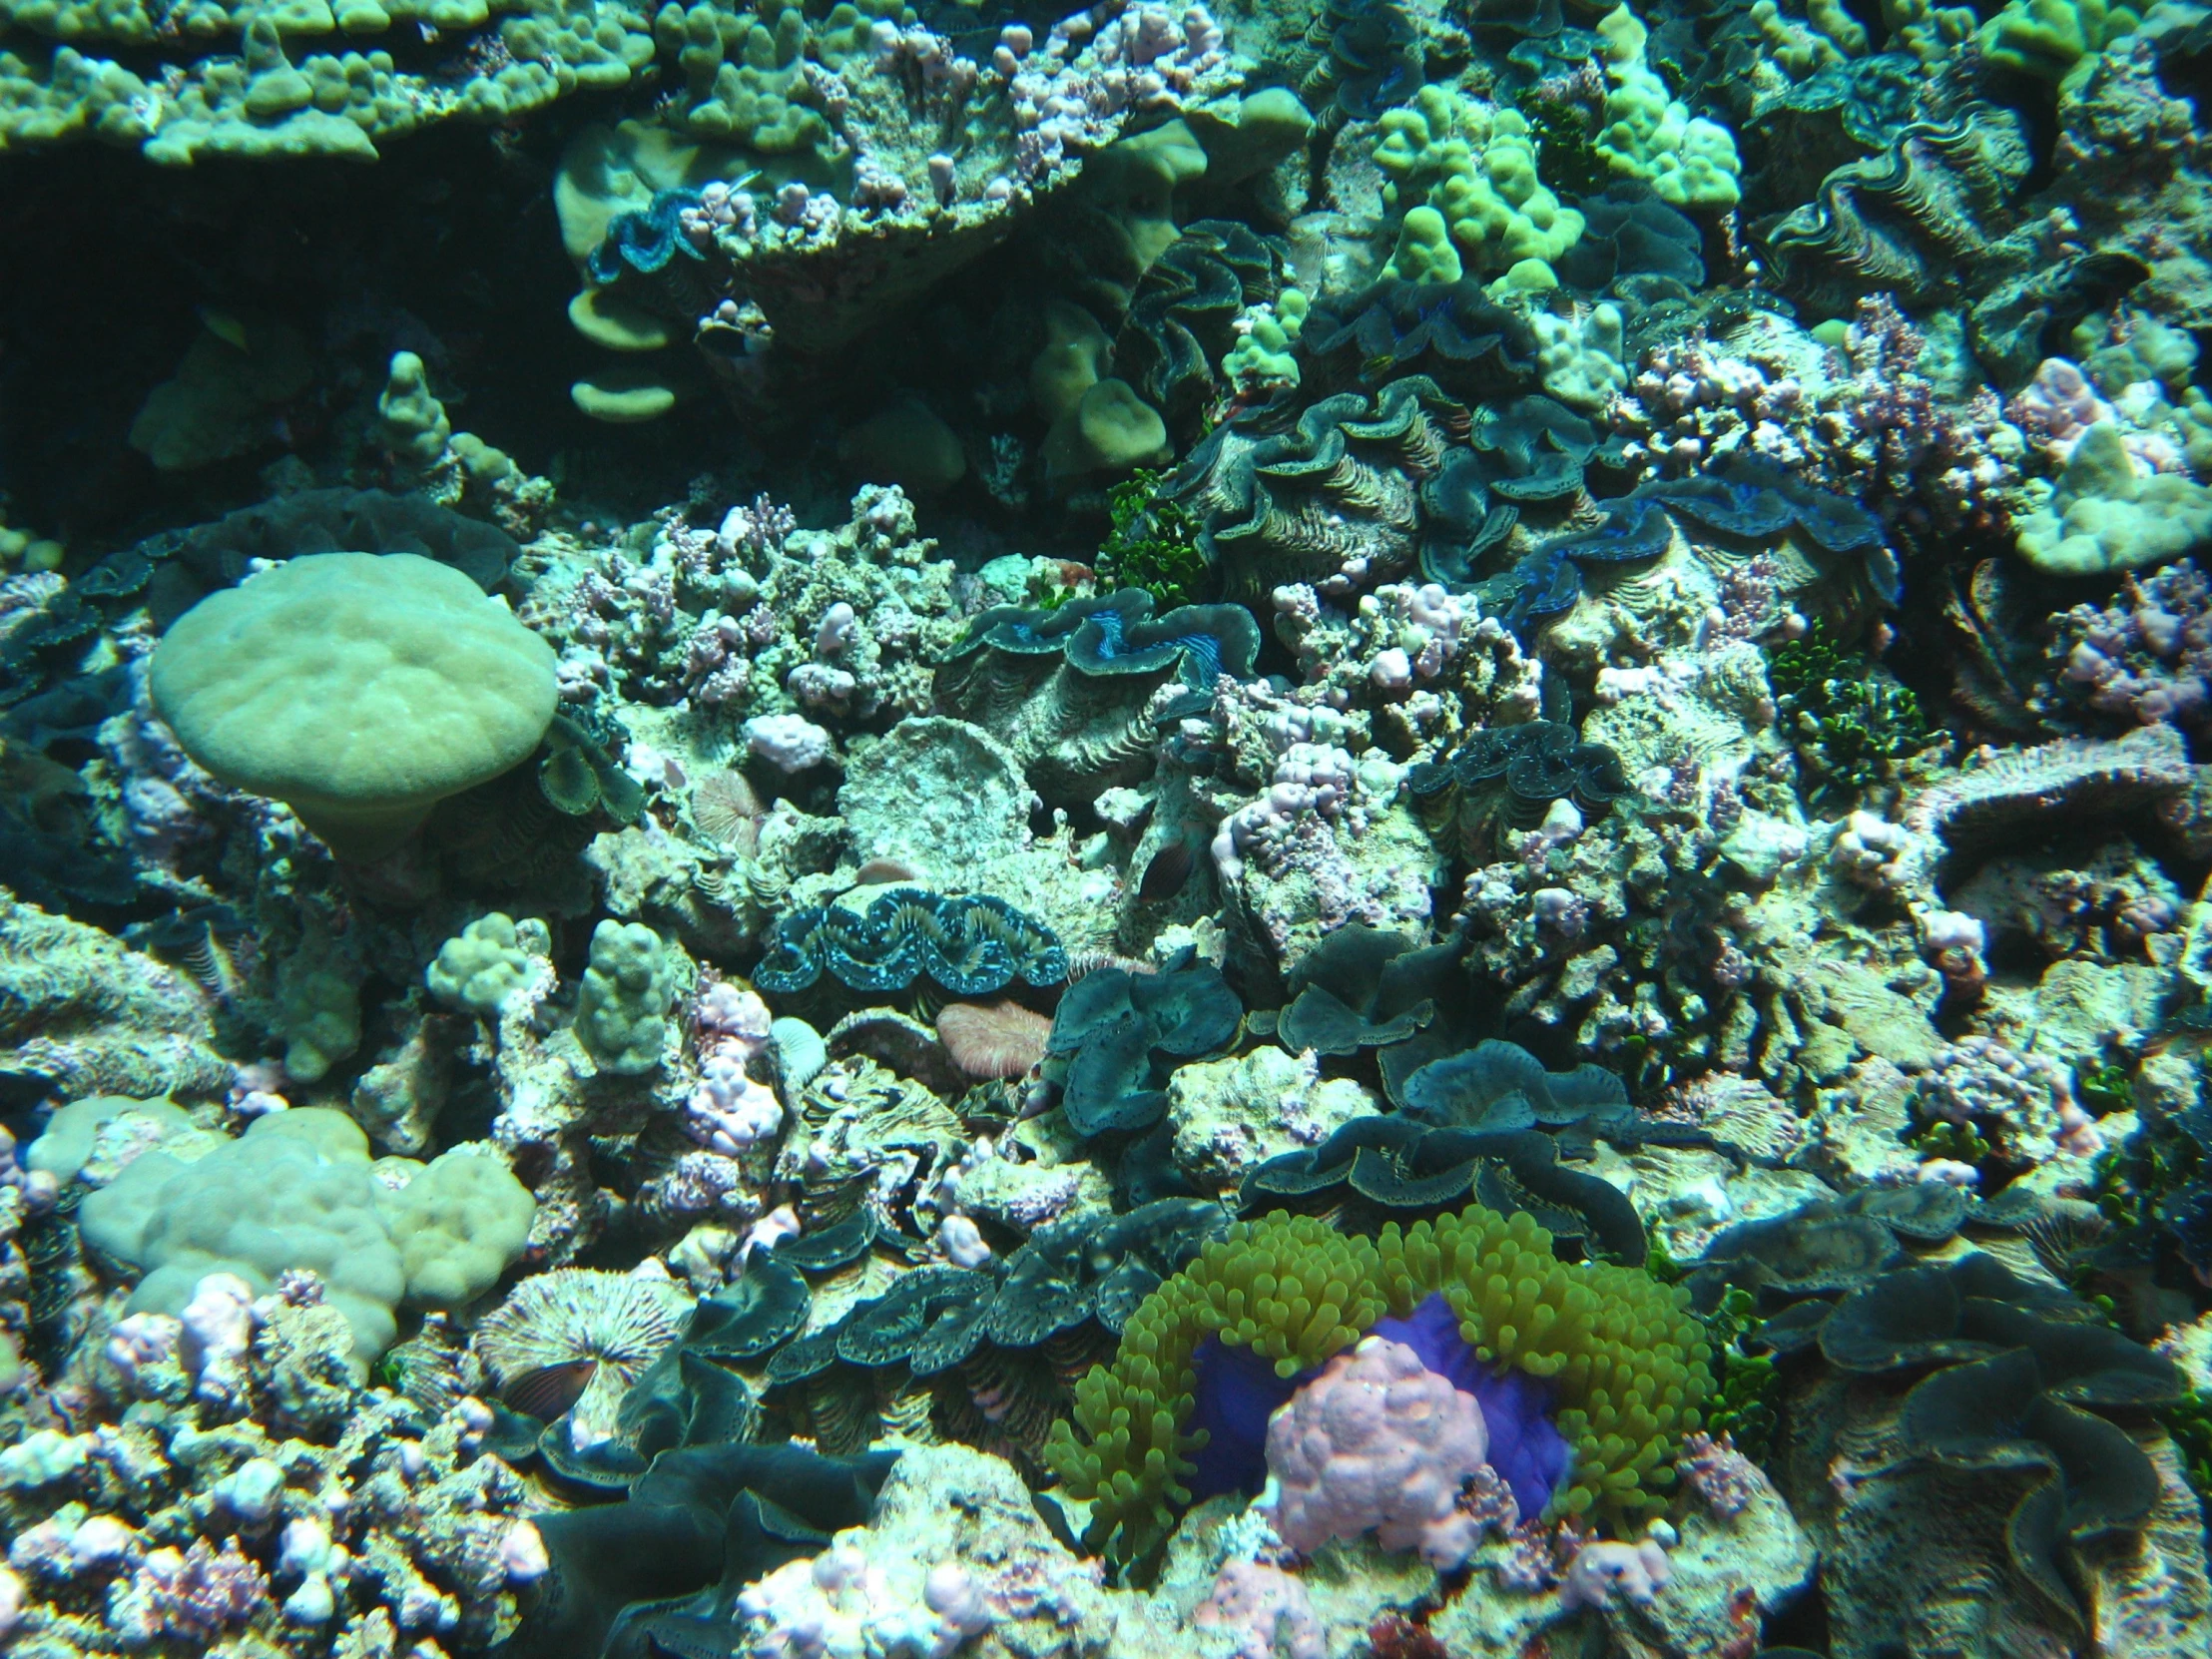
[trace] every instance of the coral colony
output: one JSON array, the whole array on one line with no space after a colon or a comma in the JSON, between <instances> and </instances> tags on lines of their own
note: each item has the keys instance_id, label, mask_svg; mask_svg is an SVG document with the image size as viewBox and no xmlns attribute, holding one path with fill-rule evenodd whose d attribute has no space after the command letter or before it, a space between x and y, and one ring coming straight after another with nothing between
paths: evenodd
<instances>
[{"instance_id":1,"label":"coral colony","mask_svg":"<svg viewBox=\"0 0 2212 1659\"><path fill-rule=\"evenodd\" d=\"M1776 0L1102 0L1087 10L952 0L0 0L0 1655L28 1659L2212 1659L2212 12L2199 2Z\"/></svg>"}]
</instances>

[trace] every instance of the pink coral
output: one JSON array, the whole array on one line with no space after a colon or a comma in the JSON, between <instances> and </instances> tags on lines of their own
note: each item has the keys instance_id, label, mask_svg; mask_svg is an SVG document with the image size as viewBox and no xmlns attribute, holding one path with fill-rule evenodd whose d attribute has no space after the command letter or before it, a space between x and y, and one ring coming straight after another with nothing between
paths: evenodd
<instances>
[{"instance_id":1,"label":"pink coral","mask_svg":"<svg viewBox=\"0 0 2212 1659\"><path fill-rule=\"evenodd\" d=\"M1611 1606L1616 1596L1640 1605L1650 1603L1671 1576L1671 1565L1662 1545L1649 1537L1636 1545L1613 1541L1591 1542L1577 1553L1560 1590L1563 1608Z\"/></svg>"},{"instance_id":2,"label":"pink coral","mask_svg":"<svg viewBox=\"0 0 2212 1659\"><path fill-rule=\"evenodd\" d=\"M1223 62L1223 36L1203 5L1192 4L1179 13L1157 3L1131 5L1125 0L1103 0L1053 26L1040 49L1030 50L1026 28L1016 40L1001 36L1005 57L994 56L994 65L1008 75L1017 140L1017 164L1024 180L1037 180L1059 169L1070 155L1081 155L1112 141L1129 111L1174 108L1201 75Z\"/></svg>"},{"instance_id":3,"label":"pink coral","mask_svg":"<svg viewBox=\"0 0 2212 1659\"><path fill-rule=\"evenodd\" d=\"M1327 1645L1304 1583L1276 1565L1234 1559L1221 1568L1209 1597L1195 1609L1192 1622L1205 1629L1223 1628L1241 1633L1236 1659L1322 1659Z\"/></svg>"},{"instance_id":4,"label":"pink coral","mask_svg":"<svg viewBox=\"0 0 2212 1659\"><path fill-rule=\"evenodd\" d=\"M2074 1097L2068 1071L2039 1054L2018 1055L1991 1037L1968 1035L1936 1052L1919 1081L1912 1101L1922 1119L1979 1128L2004 1155L2022 1162L2040 1164L2060 1150L2091 1157L2102 1147L2102 1135Z\"/></svg>"},{"instance_id":5,"label":"pink coral","mask_svg":"<svg viewBox=\"0 0 2212 1659\"><path fill-rule=\"evenodd\" d=\"M1764 1477L1725 1434L1719 1442L1701 1430L1686 1437L1677 1467L1687 1487L1717 1515L1731 1518L1747 1507Z\"/></svg>"},{"instance_id":6,"label":"pink coral","mask_svg":"<svg viewBox=\"0 0 2212 1659\"><path fill-rule=\"evenodd\" d=\"M725 1041L701 1061L701 1081L687 1101L683 1125L693 1141L727 1158L774 1137L783 1125L783 1109L773 1090L747 1075L745 1051L736 1041Z\"/></svg>"},{"instance_id":7,"label":"pink coral","mask_svg":"<svg viewBox=\"0 0 2212 1659\"><path fill-rule=\"evenodd\" d=\"M670 1221L710 1215L750 1221L759 1211L759 1202L742 1166L731 1156L704 1150L681 1154L670 1168L645 1184L639 1192L639 1206L649 1215Z\"/></svg>"},{"instance_id":8,"label":"pink coral","mask_svg":"<svg viewBox=\"0 0 2212 1659\"><path fill-rule=\"evenodd\" d=\"M1521 1521L1508 1531L1505 1554L1493 1564L1493 1574L1501 1588L1522 1594L1538 1594L1556 1585L1587 1539L1569 1517L1548 1528L1541 1520Z\"/></svg>"},{"instance_id":9,"label":"pink coral","mask_svg":"<svg viewBox=\"0 0 2212 1659\"><path fill-rule=\"evenodd\" d=\"M2084 604L2053 617L2052 661L2058 670L2042 706L2063 713L2069 704L2146 725L2164 723L2194 732L2212 726L2212 582L2190 559L2183 559L2146 577L2129 574L2111 605Z\"/></svg>"},{"instance_id":10,"label":"pink coral","mask_svg":"<svg viewBox=\"0 0 2212 1659\"><path fill-rule=\"evenodd\" d=\"M213 834L212 812L227 792L184 754L170 729L154 715L147 687L145 660L134 661L128 668L129 708L100 726L99 741L108 754L120 783L127 837L135 852L175 872L184 853Z\"/></svg>"},{"instance_id":11,"label":"pink coral","mask_svg":"<svg viewBox=\"0 0 2212 1659\"><path fill-rule=\"evenodd\" d=\"M721 981L708 981L700 991L694 1010L702 1039L711 1039L713 1048L736 1052L739 1058L750 1060L769 1045L773 1015L761 997L751 989Z\"/></svg>"},{"instance_id":12,"label":"pink coral","mask_svg":"<svg viewBox=\"0 0 2212 1659\"><path fill-rule=\"evenodd\" d=\"M195 1381L198 1396L220 1406L235 1406L243 1401L248 1387L247 1357L254 1327L254 1291L245 1281L229 1273L213 1273L202 1279L181 1317L182 1337L178 1351L186 1371Z\"/></svg>"},{"instance_id":13,"label":"pink coral","mask_svg":"<svg viewBox=\"0 0 2212 1659\"><path fill-rule=\"evenodd\" d=\"M145 1645L162 1637L202 1643L227 1629L245 1623L268 1602L268 1579L260 1566L240 1550L237 1539L227 1539L219 1553L203 1539L195 1539L187 1552L168 1546L147 1554L130 1580L110 1589L109 1627L129 1645Z\"/></svg>"},{"instance_id":14,"label":"pink coral","mask_svg":"<svg viewBox=\"0 0 2212 1659\"><path fill-rule=\"evenodd\" d=\"M1426 1368L1410 1346L1371 1336L1349 1354L1340 1354L1271 1419L1267 1441L1267 1465L1280 1486L1272 1522L1290 1547L1309 1553L1332 1539L1355 1537L1373 1528L1385 1549L1416 1548L1441 1571L1461 1564L1479 1537L1479 1526L1457 1505L1462 1485L1487 1462L1488 1431L1478 1402Z\"/></svg>"},{"instance_id":15,"label":"pink coral","mask_svg":"<svg viewBox=\"0 0 2212 1659\"><path fill-rule=\"evenodd\" d=\"M2075 442L2093 425L2112 416L2112 406L2103 400L2079 366L2068 358L2044 358L2026 387L2017 393L2006 410L2010 417L2042 450L2051 462L2062 465L2070 455Z\"/></svg>"},{"instance_id":16,"label":"pink coral","mask_svg":"<svg viewBox=\"0 0 2212 1659\"><path fill-rule=\"evenodd\" d=\"M764 565L772 553L780 551L786 538L798 529L796 517L790 509L762 493L749 505L733 506L724 517L714 538L716 550L725 559L733 559L749 565Z\"/></svg>"}]
</instances>

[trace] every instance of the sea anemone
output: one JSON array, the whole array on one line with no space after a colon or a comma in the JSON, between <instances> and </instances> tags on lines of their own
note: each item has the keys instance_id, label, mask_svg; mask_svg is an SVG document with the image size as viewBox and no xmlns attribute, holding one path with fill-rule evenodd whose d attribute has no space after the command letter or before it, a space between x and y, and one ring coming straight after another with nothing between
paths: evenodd
<instances>
[{"instance_id":1,"label":"sea anemone","mask_svg":"<svg viewBox=\"0 0 2212 1659\"><path fill-rule=\"evenodd\" d=\"M477 1326L472 1340L477 1357L506 1405L550 1421L571 1410L579 1443L607 1437L613 1430L615 1410L628 1387L682 1331L692 1300L682 1288L666 1279L579 1269L560 1269L529 1278Z\"/></svg>"}]
</instances>

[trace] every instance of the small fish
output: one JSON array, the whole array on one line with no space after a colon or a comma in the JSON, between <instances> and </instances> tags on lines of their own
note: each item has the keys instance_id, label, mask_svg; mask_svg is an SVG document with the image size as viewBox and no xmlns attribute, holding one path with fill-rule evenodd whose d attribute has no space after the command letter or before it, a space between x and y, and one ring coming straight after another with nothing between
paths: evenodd
<instances>
[{"instance_id":1,"label":"small fish","mask_svg":"<svg viewBox=\"0 0 2212 1659\"><path fill-rule=\"evenodd\" d=\"M198 307L199 317L210 332L242 352L250 352L248 329L243 322L229 313L205 305Z\"/></svg>"},{"instance_id":2,"label":"small fish","mask_svg":"<svg viewBox=\"0 0 2212 1659\"><path fill-rule=\"evenodd\" d=\"M600 1361L589 1356L569 1362L538 1368L516 1377L502 1391L502 1401L515 1410L544 1421L552 1421L566 1414L583 1394L595 1377Z\"/></svg>"},{"instance_id":3,"label":"small fish","mask_svg":"<svg viewBox=\"0 0 2212 1659\"><path fill-rule=\"evenodd\" d=\"M863 886L900 883L919 884L925 880L923 873L907 862L895 858L877 857L865 861L854 874L855 884Z\"/></svg>"},{"instance_id":4,"label":"small fish","mask_svg":"<svg viewBox=\"0 0 2212 1659\"><path fill-rule=\"evenodd\" d=\"M1182 893L1195 870L1198 846L1196 834L1187 832L1182 838L1162 848L1150 859L1138 888L1138 902L1148 904L1164 902Z\"/></svg>"}]
</instances>

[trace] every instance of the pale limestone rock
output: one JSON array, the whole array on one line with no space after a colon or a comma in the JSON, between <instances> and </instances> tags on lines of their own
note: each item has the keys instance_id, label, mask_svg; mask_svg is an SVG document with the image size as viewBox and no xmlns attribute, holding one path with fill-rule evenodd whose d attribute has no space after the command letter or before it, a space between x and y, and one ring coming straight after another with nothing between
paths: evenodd
<instances>
[{"instance_id":1,"label":"pale limestone rock","mask_svg":"<svg viewBox=\"0 0 2212 1659\"><path fill-rule=\"evenodd\" d=\"M1279 1154L1316 1145L1350 1120L1383 1109L1374 1093L1351 1079L1321 1080L1315 1055L1295 1056L1278 1047L1264 1047L1240 1056L1178 1067L1169 1086L1169 1117L1177 1166L1207 1188L1232 1189L1252 1168Z\"/></svg>"}]
</instances>

